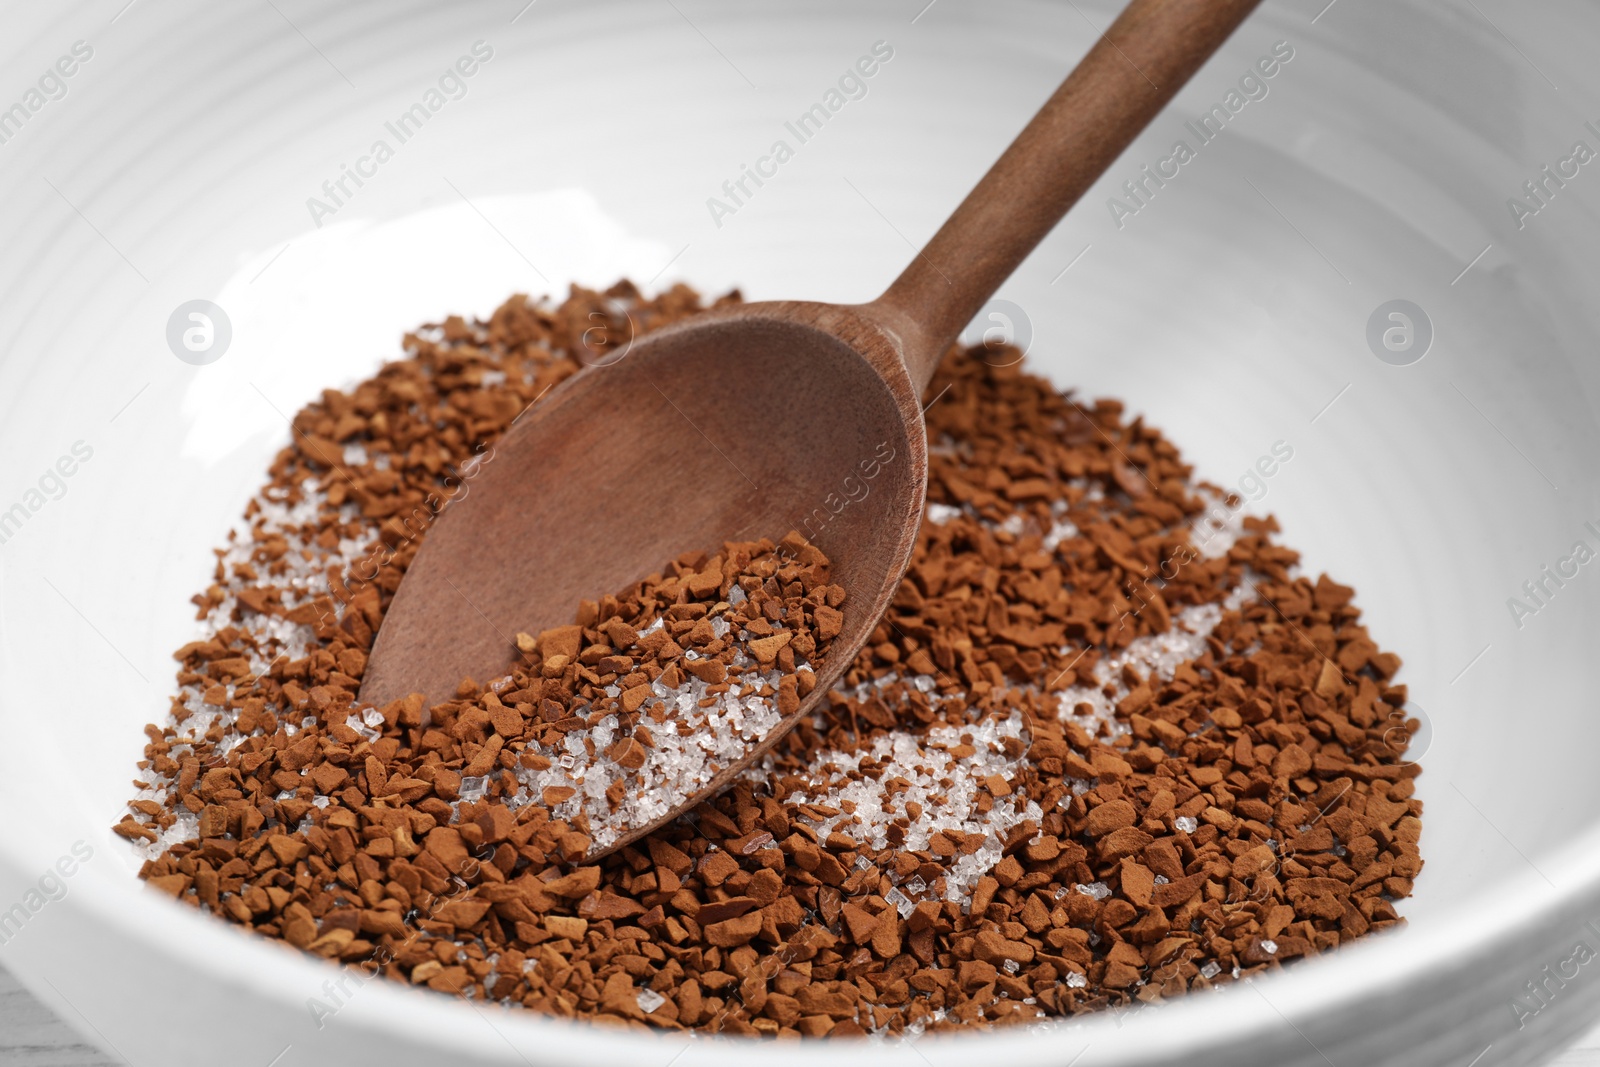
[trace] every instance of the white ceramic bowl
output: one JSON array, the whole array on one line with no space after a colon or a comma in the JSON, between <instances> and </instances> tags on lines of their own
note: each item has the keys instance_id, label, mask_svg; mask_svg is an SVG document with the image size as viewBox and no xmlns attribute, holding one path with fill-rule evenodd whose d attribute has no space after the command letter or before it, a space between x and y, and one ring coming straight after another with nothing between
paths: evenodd
<instances>
[{"instance_id":1,"label":"white ceramic bowl","mask_svg":"<svg viewBox=\"0 0 1600 1067\"><path fill-rule=\"evenodd\" d=\"M0 514L20 502L26 513L0 546L0 914L19 903L0 960L95 1041L136 1064L281 1063L667 1064L686 1044L573 1026L370 983L319 1030L307 1008L331 971L140 889L129 850L106 831L122 810L145 722L161 717L210 555L286 435L283 413L395 356L402 329L449 312L486 313L507 294L631 278L772 297L864 300L883 287L1110 19L1112 2L738 6L679 0L593 5L522 1L232 5L98 1L7 8L1 108L43 81L38 105L0 145L7 232L0 246ZM1506 202L1581 139L1598 150L1600 11L1576 1L1273 0L1198 76L1002 292L1029 321L1035 367L1090 394L1119 395L1169 433L1208 478L1232 483L1280 438L1295 450L1264 498L1310 566L1354 584L1375 637L1407 659L1403 677L1426 716L1424 871L1403 931L1211 996L1052 1029L896 1045L762 1046L697 1040L680 1062L967 1062L1125 1064L1526 1064L1574 1034L1600 992L1600 963L1572 964L1576 944L1599 946L1600 863L1596 629L1600 564L1579 567L1536 611L1515 619L1507 601L1581 542L1600 548L1596 487L1600 164L1579 167L1536 214L1518 220ZM1178 139L1280 40L1294 55L1213 141L1119 226L1107 201ZM880 40L894 55L772 178L719 219L707 205ZM165 341L173 310L197 297L217 302L231 319L231 347L209 367L180 362ZM1368 349L1368 318L1393 298L1424 308L1434 339L1421 361L1393 366ZM480 41L492 54L404 145L387 128ZM307 208L345 164L370 174L331 214ZM93 454L58 482L45 475L78 444ZM75 849L93 855L58 883L44 875ZM381 137L394 158L361 162Z\"/></svg>"}]
</instances>

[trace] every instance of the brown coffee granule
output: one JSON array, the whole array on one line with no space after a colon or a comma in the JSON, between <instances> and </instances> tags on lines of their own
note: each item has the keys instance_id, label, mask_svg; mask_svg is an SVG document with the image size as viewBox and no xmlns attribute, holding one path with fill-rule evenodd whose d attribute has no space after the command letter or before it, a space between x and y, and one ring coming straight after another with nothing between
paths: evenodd
<instances>
[{"instance_id":1,"label":"brown coffee granule","mask_svg":"<svg viewBox=\"0 0 1600 1067\"><path fill-rule=\"evenodd\" d=\"M822 552L792 531L780 542L727 543L715 556L689 552L619 595L583 604L573 624L515 638L527 662L489 687L491 726L514 754L521 791L507 797L508 808L535 801L602 849L664 817L684 798L702 790L795 712L817 683L811 663L820 663L838 630L846 590L829 580L829 562Z\"/></svg>"},{"instance_id":2,"label":"brown coffee granule","mask_svg":"<svg viewBox=\"0 0 1600 1067\"><path fill-rule=\"evenodd\" d=\"M465 681L454 702L357 710L354 697L382 613L432 516L510 421L545 389L596 358L593 314L647 330L695 312L700 301L683 287L648 301L624 284L604 294L578 290L558 308L514 297L482 324L453 319L407 337L408 358L306 408L199 603L206 636L183 649L172 722L150 729L140 793L117 832L140 843L150 884L258 932L391 979L558 1014L634 1025L768 1036L896 1033L1015 1022L1159 1000L1279 966L1399 921L1394 908L1420 869L1416 766L1403 760L1405 688L1391 682L1400 662L1368 638L1346 586L1300 575L1271 518L1244 518L1235 499L1195 481L1170 442L1112 402L1081 403L1014 365L1016 353L953 352L928 390L929 511L900 593L825 708L721 796L597 864L580 863L592 839L527 792L512 746L528 747L535 703ZM613 638L587 626L582 650Z\"/></svg>"}]
</instances>

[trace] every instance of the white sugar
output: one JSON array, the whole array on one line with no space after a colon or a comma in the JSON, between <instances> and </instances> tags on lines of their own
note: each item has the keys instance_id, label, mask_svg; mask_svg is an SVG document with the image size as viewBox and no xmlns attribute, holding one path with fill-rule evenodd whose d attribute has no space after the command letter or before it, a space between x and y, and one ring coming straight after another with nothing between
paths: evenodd
<instances>
[{"instance_id":1,"label":"white sugar","mask_svg":"<svg viewBox=\"0 0 1600 1067\"><path fill-rule=\"evenodd\" d=\"M198 816L179 807L173 824L160 832L156 840L135 842L135 852L142 860L157 860L173 845L197 839L199 832L199 821Z\"/></svg>"},{"instance_id":2,"label":"white sugar","mask_svg":"<svg viewBox=\"0 0 1600 1067\"><path fill-rule=\"evenodd\" d=\"M1231 591L1222 603L1209 603L1187 607L1173 614L1171 626L1162 633L1136 638L1118 653L1101 658L1092 672L1092 684L1076 684L1058 693L1058 706L1063 719L1083 722L1087 726L1104 726L1112 738L1129 733L1131 728L1116 715L1115 708L1131 691L1124 679L1125 667L1146 681L1170 681L1179 666L1202 655L1207 647L1207 638L1221 621L1225 611L1234 609L1253 595L1248 587L1243 586ZM1079 711L1086 704L1088 712Z\"/></svg>"},{"instance_id":3,"label":"white sugar","mask_svg":"<svg viewBox=\"0 0 1600 1067\"><path fill-rule=\"evenodd\" d=\"M1226 555L1243 533L1243 523L1246 516L1242 503L1237 507L1230 507L1224 498L1213 491L1201 489L1197 492L1205 502L1206 509L1190 528L1190 540L1202 558L1217 558Z\"/></svg>"},{"instance_id":4,"label":"white sugar","mask_svg":"<svg viewBox=\"0 0 1600 1067\"><path fill-rule=\"evenodd\" d=\"M380 732L371 728L366 724L365 716L352 712L346 717L345 725L369 742L378 740L381 736ZM380 713L377 718L381 724L382 720Z\"/></svg>"},{"instance_id":5,"label":"white sugar","mask_svg":"<svg viewBox=\"0 0 1600 1067\"><path fill-rule=\"evenodd\" d=\"M825 750L814 753L803 774L813 785L789 799L794 803L810 802L841 810L841 814L817 819L800 812L797 817L823 838L836 831L848 833L877 851L890 847L889 826L902 819L908 826L897 848L907 851L927 851L935 835L981 836L979 847L946 863L944 900L965 902L978 881L1001 859L1004 839L1025 820L1040 821L1044 813L1035 802L1018 793L995 799L986 813L979 802L982 781L995 775L1009 782L1019 774L1021 758L1006 756L1005 741L1021 742L1024 734L1022 716L1015 712L1008 718L958 726L938 725L921 734L898 729L879 734L852 752ZM750 776L768 780L778 773L776 758L769 756ZM881 782L903 778L910 785L889 793ZM971 755L953 756L950 751L966 744L973 749ZM907 804L922 805L921 816L912 817ZM902 887L920 895L929 887L915 889L909 881ZM860 769L868 759L875 765L869 773Z\"/></svg>"},{"instance_id":6,"label":"white sugar","mask_svg":"<svg viewBox=\"0 0 1600 1067\"><path fill-rule=\"evenodd\" d=\"M662 819L685 797L702 790L711 780L746 754L750 744L771 732L783 720L775 699L756 695L756 691L769 685L775 691L784 676L778 669L750 670L756 663L738 646L729 671L736 684L716 694L710 684L691 675L675 688L658 679L638 710L650 731L652 744L643 748L644 766L625 772L602 755L616 737L621 723L611 714L588 730L568 732L559 750L531 742L524 751L551 761L552 765L542 769L518 767L518 789L504 798L511 808L545 802L546 790L575 790L572 794L548 807L554 818L570 821L587 814L593 847L604 849L632 830ZM621 778L626 788L620 802L613 805L606 793ZM670 715L667 726L658 727L649 715L656 708ZM664 621L659 617L640 637L659 629Z\"/></svg>"}]
</instances>

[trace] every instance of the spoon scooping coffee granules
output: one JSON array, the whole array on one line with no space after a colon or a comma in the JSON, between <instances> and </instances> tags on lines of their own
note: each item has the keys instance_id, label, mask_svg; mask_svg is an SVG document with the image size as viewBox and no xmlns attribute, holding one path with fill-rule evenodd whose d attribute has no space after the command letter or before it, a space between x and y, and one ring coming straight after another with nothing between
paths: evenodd
<instances>
[{"instance_id":1,"label":"spoon scooping coffee granules","mask_svg":"<svg viewBox=\"0 0 1600 1067\"><path fill-rule=\"evenodd\" d=\"M669 814L674 798L703 789L743 755L750 740L766 736L798 708L817 680L805 663L821 659L839 629L844 590L828 581L828 561L821 552L793 532L778 546L769 541L728 545L716 555L688 554L675 561L671 576L652 575L622 595L584 604L575 624L516 639L529 659L525 669L490 687L501 712L488 711L495 737L529 738L515 759L526 794L602 849ZM476 759L488 772L500 748L490 742ZM523 723L524 705L542 721Z\"/></svg>"},{"instance_id":2,"label":"spoon scooping coffee granules","mask_svg":"<svg viewBox=\"0 0 1600 1067\"><path fill-rule=\"evenodd\" d=\"M454 319L406 337L407 358L306 407L197 601L204 636L184 647L170 721L151 727L130 814L114 828L145 856L142 878L177 899L325 958L433 990L625 1025L769 1036L888 1034L1021 1022L1161 999L1243 978L1392 925L1419 869L1420 822L1397 659L1370 641L1346 586L1300 575L1271 518L1243 517L1238 499L1194 480L1170 442L1112 402L1082 403L1015 365L1016 352L952 352L928 389L928 512L901 591L826 706L712 801L596 863L580 862L622 807L651 804L626 775L660 756L660 715L754 716L803 689L831 634L826 562L799 536L680 557L635 590L579 607L575 628L519 639L527 655L507 679L464 680L452 702L361 707L354 699L384 609L434 515L470 478L519 411L592 358L599 315L623 338L694 314L701 301L683 286L649 300L624 283L603 294L577 289L559 307L513 297L485 323Z\"/></svg>"}]
</instances>

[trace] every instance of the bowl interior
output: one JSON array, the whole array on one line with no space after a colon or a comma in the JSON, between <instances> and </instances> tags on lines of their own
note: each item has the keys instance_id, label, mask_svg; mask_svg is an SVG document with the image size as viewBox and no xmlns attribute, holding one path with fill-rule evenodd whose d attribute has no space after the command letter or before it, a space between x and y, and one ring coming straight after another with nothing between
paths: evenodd
<instances>
[{"instance_id":1,"label":"bowl interior","mask_svg":"<svg viewBox=\"0 0 1600 1067\"><path fill-rule=\"evenodd\" d=\"M74 908L90 909L131 946L107 964L136 975L141 954L204 944L187 963L299 1010L321 972L139 892L131 853L112 835L148 723L165 715L176 648L194 633L188 602L301 403L396 356L402 330L449 313L486 314L511 291L557 293L626 276L653 290L682 279L710 295L738 285L750 299L866 300L879 293L1114 14L1112 2L972 7L713 9L696 4L456 4L161 8L19 15L10 69L43 71L82 39L94 53L0 151L0 188L14 207L11 238L0 251L0 522L0 732L0 797L16 820L0 842L0 901L11 901L79 840L95 851L40 926L68 938ZM1518 49L1499 34L1511 7L1294 2L1266 5L1118 162L999 295L1035 370L1087 395L1118 396L1171 436L1202 475L1276 514L1308 569L1354 585L1374 638L1399 653L1423 733L1424 872L1403 911L1411 925L1372 952L1426 954L1531 876L1561 886L1573 844L1594 841L1597 659L1588 652L1600 598L1600 495L1597 490L1595 259L1600 183L1584 165L1558 185L1540 174L1600 139L1577 104L1600 78L1575 44L1600 16L1571 4L1516 14ZM224 308L233 338L218 362L196 367L174 357L166 337L173 310L197 298ZM877 45L893 53L804 141L791 124ZM7 958L64 986L40 928L7 948ZM441 106L402 140L392 123L441 86ZM1266 481L1247 474L1280 441L1294 456ZM398 1017L415 998L392 991L370 1001ZM453 1005L438 1026L482 1027ZM461 57L475 57L474 74L443 81ZM781 139L794 150L782 163L759 163ZM1209 110L1238 89L1226 126ZM739 189L747 165L776 172ZM1276 53L1272 77L1251 74Z\"/></svg>"}]
</instances>

